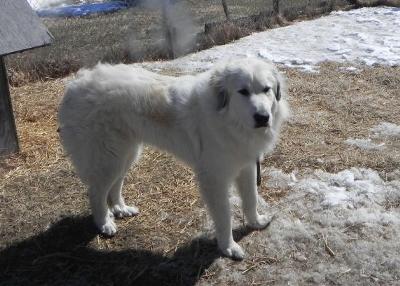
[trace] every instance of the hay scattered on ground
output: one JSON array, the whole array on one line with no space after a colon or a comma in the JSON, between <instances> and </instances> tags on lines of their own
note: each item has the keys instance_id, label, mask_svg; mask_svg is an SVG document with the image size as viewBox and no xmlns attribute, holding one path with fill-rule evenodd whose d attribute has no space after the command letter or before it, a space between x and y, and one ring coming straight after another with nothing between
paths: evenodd
<instances>
[{"instance_id":1,"label":"hay scattered on ground","mask_svg":"<svg viewBox=\"0 0 400 286\"><path fill-rule=\"evenodd\" d=\"M11 89L22 153L0 160L0 199L2 206L0 213L0 250L0 277L8 286L26 283L39 285L48 284L110 283L153 283L177 285L190 285L200 281L212 283L216 267L214 262L218 255L213 241L195 239L205 218L192 172L167 154L147 148L138 166L129 173L125 183L125 194L128 202L137 204L141 212L139 216L118 221L119 232L113 239L106 239L97 235L91 227L85 188L79 181L59 144L56 119L58 105L63 92L64 80L51 80ZM328 63L322 66L319 74L307 74L291 69L286 70L290 88L290 101L294 114L291 120L284 128L281 140L274 153L266 158L263 167L275 167L286 172L320 169L333 173L355 166L377 170L383 178L400 167L399 149L400 143L396 138L388 139L384 150L371 152L347 145L344 141L349 138L368 138L371 128L382 122L400 123L400 68L374 67L358 72L345 71L338 65ZM268 188L265 180L259 192L268 202L278 202L288 194L289 190ZM276 257L265 256L261 260L248 260L242 271L252 276L252 265L267 263L280 263ZM245 229L235 232L238 237L247 235L246 241L253 236L257 236L257 232L248 233ZM243 247L252 252L254 247L249 243Z\"/></svg>"},{"instance_id":2,"label":"hay scattered on ground","mask_svg":"<svg viewBox=\"0 0 400 286\"><path fill-rule=\"evenodd\" d=\"M294 70L287 70L290 86L291 103L294 108L292 120L284 130L282 140L277 149L270 157L271 164L268 159L265 163L289 172L295 169L313 168L335 173L341 170L355 166L375 169L383 174L399 168L400 155L397 149L399 145L398 140L393 140L387 147L386 152L376 152L372 153L349 146L344 141L350 138L368 138L372 127L385 121L393 123L400 123L400 100L398 87L400 83L400 77L399 68L376 67L359 72L344 72L335 64L328 63L322 66L321 73L304 73Z\"/></svg>"}]
</instances>

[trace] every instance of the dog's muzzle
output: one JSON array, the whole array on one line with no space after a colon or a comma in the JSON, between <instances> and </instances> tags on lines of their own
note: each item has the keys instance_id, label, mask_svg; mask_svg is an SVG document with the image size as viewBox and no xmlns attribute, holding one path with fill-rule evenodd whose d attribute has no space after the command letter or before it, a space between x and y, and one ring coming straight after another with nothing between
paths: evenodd
<instances>
[{"instance_id":1,"label":"dog's muzzle","mask_svg":"<svg viewBox=\"0 0 400 286\"><path fill-rule=\"evenodd\" d=\"M255 113L253 117L254 117L255 123L255 128L268 127L269 125L269 121L270 117L267 113L267 115L263 115L258 113Z\"/></svg>"}]
</instances>

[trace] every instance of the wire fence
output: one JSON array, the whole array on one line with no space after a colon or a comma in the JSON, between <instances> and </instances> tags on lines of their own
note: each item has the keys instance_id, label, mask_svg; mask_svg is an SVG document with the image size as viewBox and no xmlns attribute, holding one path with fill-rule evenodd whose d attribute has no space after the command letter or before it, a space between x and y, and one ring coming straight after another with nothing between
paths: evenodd
<instances>
[{"instance_id":1,"label":"wire fence","mask_svg":"<svg viewBox=\"0 0 400 286\"><path fill-rule=\"evenodd\" d=\"M204 33L203 41L197 39L197 43L201 42L201 48L205 48L217 44L222 44L241 37L252 32L262 30L294 20L300 17L312 17L326 13L338 9L349 7L352 1L342 0L251 0L247 1L233 0L218 0L214 1L186 1L188 14L193 19L193 23L197 28L200 33ZM186 53L191 50L184 48L176 49L182 35L186 34L186 27L182 27L179 22L179 17L185 17L185 14L175 15L170 15L166 12L180 4L177 0L174 5L168 0L162 2L163 12L162 16L164 20L163 26L165 29L166 43L169 43L165 47L170 57L175 57Z\"/></svg>"},{"instance_id":2,"label":"wire fence","mask_svg":"<svg viewBox=\"0 0 400 286\"><path fill-rule=\"evenodd\" d=\"M168 0L144 0L139 4L116 13L76 18L43 19L45 24L56 39L51 46L11 56L6 58L11 83L15 85L28 81L59 77L64 76L83 67L90 67L100 61L114 63L120 62L129 63L147 60L154 60L172 58L220 44L224 44L254 32L264 30L279 25L286 25L289 21L302 17L313 17L337 9L343 9L355 7L349 0Z\"/></svg>"},{"instance_id":3,"label":"wire fence","mask_svg":"<svg viewBox=\"0 0 400 286\"><path fill-rule=\"evenodd\" d=\"M181 2L186 2L190 8L194 13L196 20L204 24L208 21L214 22L224 20L222 19L232 20L265 12L280 14L285 17L289 17L289 20L298 15L310 13L313 11L319 12L346 6L355 3L355 1L349 0L250 0L246 1L240 0L226 0L204 1L192 1L189 0ZM204 17L196 17L197 12L194 10L203 10L207 5L209 14Z\"/></svg>"}]
</instances>

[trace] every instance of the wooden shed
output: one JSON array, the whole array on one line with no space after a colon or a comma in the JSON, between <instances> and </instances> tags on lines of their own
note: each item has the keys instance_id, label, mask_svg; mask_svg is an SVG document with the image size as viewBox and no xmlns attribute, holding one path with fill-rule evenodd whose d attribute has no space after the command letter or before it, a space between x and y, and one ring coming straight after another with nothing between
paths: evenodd
<instances>
[{"instance_id":1,"label":"wooden shed","mask_svg":"<svg viewBox=\"0 0 400 286\"><path fill-rule=\"evenodd\" d=\"M39 18L30 6L26 0L0 0L0 156L20 151L19 147L12 107L11 102L7 73L4 61L4 56L14 53L23 51L51 44L52 36L41 22Z\"/></svg>"}]
</instances>

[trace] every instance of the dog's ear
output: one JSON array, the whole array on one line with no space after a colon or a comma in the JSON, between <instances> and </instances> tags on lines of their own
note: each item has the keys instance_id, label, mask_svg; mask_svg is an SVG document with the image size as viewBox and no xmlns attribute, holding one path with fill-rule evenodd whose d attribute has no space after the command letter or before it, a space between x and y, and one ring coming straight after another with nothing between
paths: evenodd
<instances>
[{"instance_id":1,"label":"dog's ear","mask_svg":"<svg viewBox=\"0 0 400 286\"><path fill-rule=\"evenodd\" d=\"M275 95L277 101L280 101L281 97L281 88L280 84L281 85L279 80L278 79L277 84Z\"/></svg>"},{"instance_id":2,"label":"dog's ear","mask_svg":"<svg viewBox=\"0 0 400 286\"><path fill-rule=\"evenodd\" d=\"M228 103L229 99L227 92L223 89L222 89L218 92L217 97L217 111L219 111L226 107Z\"/></svg>"},{"instance_id":3,"label":"dog's ear","mask_svg":"<svg viewBox=\"0 0 400 286\"><path fill-rule=\"evenodd\" d=\"M283 95L284 98L287 92L286 80L284 76L279 73L278 70L275 70L276 87L275 94L276 100L279 101L280 101Z\"/></svg>"},{"instance_id":4,"label":"dog's ear","mask_svg":"<svg viewBox=\"0 0 400 286\"><path fill-rule=\"evenodd\" d=\"M216 97L216 107L217 111L220 111L224 109L229 103L229 96L228 92L225 88L225 80L224 73L221 71L217 69L218 70L215 70L211 77L211 87Z\"/></svg>"}]
</instances>

